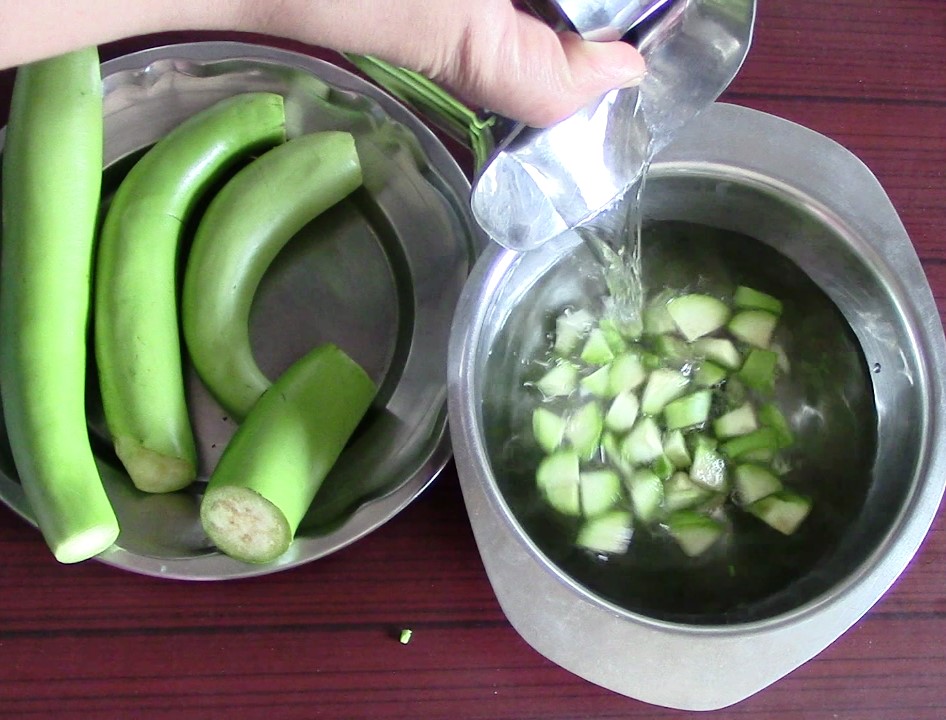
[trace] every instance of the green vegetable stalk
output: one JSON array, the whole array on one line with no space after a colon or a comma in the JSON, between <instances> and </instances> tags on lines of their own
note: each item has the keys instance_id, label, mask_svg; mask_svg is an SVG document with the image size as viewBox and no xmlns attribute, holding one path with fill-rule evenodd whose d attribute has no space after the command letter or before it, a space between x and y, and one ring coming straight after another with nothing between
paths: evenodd
<instances>
[{"instance_id":1,"label":"green vegetable stalk","mask_svg":"<svg viewBox=\"0 0 946 720\"><path fill-rule=\"evenodd\" d=\"M6 427L18 475L39 527L56 558L63 563L79 562L102 552L116 540L120 526L103 488L90 445L85 414L87 332L91 286L91 271L103 157L103 104L99 57L94 47L21 67L16 76L3 156L2 257L0 268L0 382Z\"/></svg>"},{"instance_id":2,"label":"green vegetable stalk","mask_svg":"<svg viewBox=\"0 0 946 720\"><path fill-rule=\"evenodd\" d=\"M323 481L373 400L377 388L362 368L337 347L329 344L317 347L297 361L260 397L227 446L210 478L200 508L203 529L222 552L242 561L260 563L274 561L287 550L300 523Z\"/></svg>"},{"instance_id":3,"label":"green vegetable stalk","mask_svg":"<svg viewBox=\"0 0 946 720\"><path fill-rule=\"evenodd\" d=\"M265 153L234 176L213 199L199 225L186 265L182 305L182 319L185 341L195 368L206 386L228 412L236 418L244 418L271 382L256 365L250 343L248 325L252 301L263 275L281 249L303 226L362 185L362 173L354 141L349 133L331 131L300 136Z\"/></svg>"},{"instance_id":4,"label":"green vegetable stalk","mask_svg":"<svg viewBox=\"0 0 946 720\"><path fill-rule=\"evenodd\" d=\"M255 153L285 141L285 113L282 95L260 92L232 96L189 118L152 147L131 170L119 188L105 219L98 255L95 303L95 349L106 421L118 455L136 486L143 491L162 492L177 490L189 484L196 476L196 449L185 400L177 308L178 258L183 227L201 198L233 165Z\"/></svg>"}]
</instances>

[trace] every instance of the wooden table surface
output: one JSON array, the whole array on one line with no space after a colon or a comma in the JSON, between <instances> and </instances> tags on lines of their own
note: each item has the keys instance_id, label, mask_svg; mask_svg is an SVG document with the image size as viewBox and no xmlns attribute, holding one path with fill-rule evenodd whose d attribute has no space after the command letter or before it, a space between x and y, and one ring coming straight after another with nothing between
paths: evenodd
<instances>
[{"instance_id":1,"label":"wooden table surface","mask_svg":"<svg viewBox=\"0 0 946 720\"><path fill-rule=\"evenodd\" d=\"M137 576L94 562L69 567L55 563L37 532L5 508L0 509L0 713L1 717L230 719L349 718L488 718L492 719L677 718L689 715L650 706L600 689L553 665L528 647L506 621L487 581L469 528L454 467L450 464L431 488L401 514L364 539L329 557L289 571L252 579L217 583L190 583ZM724 99L792 119L841 142L865 161L888 191L919 253L942 312L946 309L946 0L768 0L760 3L757 34L749 59ZM946 522L940 516L912 564L881 602L827 650L761 693L715 715L723 718L841 720L932 720L946 717ZM146 37L103 48L104 57L169 39ZM10 72L0 74L0 113L8 101ZM402 646L393 634L401 626L414 629L412 642Z\"/></svg>"}]
</instances>

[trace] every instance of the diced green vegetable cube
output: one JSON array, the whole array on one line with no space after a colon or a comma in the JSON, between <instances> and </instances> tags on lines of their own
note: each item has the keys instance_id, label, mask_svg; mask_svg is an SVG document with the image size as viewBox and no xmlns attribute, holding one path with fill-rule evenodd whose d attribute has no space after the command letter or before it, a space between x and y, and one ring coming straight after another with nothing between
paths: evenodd
<instances>
[{"instance_id":1,"label":"diced green vegetable cube","mask_svg":"<svg viewBox=\"0 0 946 720\"><path fill-rule=\"evenodd\" d=\"M605 427L620 434L628 431L635 425L639 411L640 403L634 391L625 391L618 394L612 402L605 417Z\"/></svg>"},{"instance_id":2,"label":"diced green vegetable cube","mask_svg":"<svg viewBox=\"0 0 946 720\"><path fill-rule=\"evenodd\" d=\"M673 511L695 507L709 498L712 493L704 487L694 482L686 472L678 471L672 475L664 484L664 505L668 511Z\"/></svg>"},{"instance_id":3,"label":"diced green vegetable cube","mask_svg":"<svg viewBox=\"0 0 946 720\"><path fill-rule=\"evenodd\" d=\"M594 323L594 317L589 311L581 309L579 310L566 310L557 317L555 325L555 336L553 348L553 352L560 356L565 357L574 355L578 349L582 340Z\"/></svg>"},{"instance_id":4,"label":"diced green vegetable cube","mask_svg":"<svg viewBox=\"0 0 946 720\"><path fill-rule=\"evenodd\" d=\"M533 411L532 423L534 436L538 445L545 453L549 454L557 450L563 441L566 423L564 419L547 408L540 406Z\"/></svg>"},{"instance_id":5,"label":"diced green vegetable cube","mask_svg":"<svg viewBox=\"0 0 946 720\"><path fill-rule=\"evenodd\" d=\"M686 445L685 439L681 430L673 430L665 433L663 437L663 452L670 460L677 469L684 469L690 466L692 460Z\"/></svg>"},{"instance_id":6,"label":"diced green vegetable cube","mask_svg":"<svg viewBox=\"0 0 946 720\"><path fill-rule=\"evenodd\" d=\"M599 328L593 328L589 333L584 345L580 356L583 361L591 365L605 365L611 362L614 358L614 353L603 331Z\"/></svg>"},{"instance_id":7,"label":"diced green vegetable cube","mask_svg":"<svg viewBox=\"0 0 946 720\"><path fill-rule=\"evenodd\" d=\"M617 355L628 350L628 343L614 319L610 318L603 318L599 323L599 327L609 346L613 354Z\"/></svg>"},{"instance_id":8,"label":"diced green vegetable cube","mask_svg":"<svg viewBox=\"0 0 946 720\"><path fill-rule=\"evenodd\" d=\"M582 513L587 517L593 517L611 509L622 497L622 484L619 474L609 468L581 471L579 480L580 498Z\"/></svg>"},{"instance_id":9,"label":"diced green vegetable cube","mask_svg":"<svg viewBox=\"0 0 946 720\"><path fill-rule=\"evenodd\" d=\"M767 311L775 315L781 315L783 307L782 302L773 296L750 287L744 286L739 286L734 290L733 303L736 307L746 309L755 309Z\"/></svg>"},{"instance_id":10,"label":"diced green vegetable cube","mask_svg":"<svg viewBox=\"0 0 946 720\"><path fill-rule=\"evenodd\" d=\"M617 554L625 552L631 539L633 531L633 521L631 513L621 510L613 510L588 520L579 531L576 540L576 544L593 552L605 554Z\"/></svg>"},{"instance_id":11,"label":"diced green vegetable cube","mask_svg":"<svg viewBox=\"0 0 946 720\"><path fill-rule=\"evenodd\" d=\"M568 419L565 430L565 439L575 451L581 459L589 459L597 450L604 424L603 412L596 401L586 403L573 413Z\"/></svg>"},{"instance_id":12,"label":"diced green vegetable cube","mask_svg":"<svg viewBox=\"0 0 946 720\"><path fill-rule=\"evenodd\" d=\"M729 372L727 369L709 360L702 360L698 365L692 376L694 383L702 387L714 387L721 384L727 379Z\"/></svg>"},{"instance_id":13,"label":"diced green vegetable cube","mask_svg":"<svg viewBox=\"0 0 946 720\"><path fill-rule=\"evenodd\" d=\"M776 450L778 446L778 436L772 428L760 427L759 429L741 436L736 437L727 441L721 445L720 450L728 457L732 459L742 459L746 454L759 450Z\"/></svg>"},{"instance_id":14,"label":"diced green vegetable cube","mask_svg":"<svg viewBox=\"0 0 946 720\"><path fill-rule=\"evenodd\" d=\"M668 301L673 297L673 292L665 291L657 295L645 308L643 312L643 332L648 335L656 335L676 331L676 326L668 310L667 305Z\"/></svg>"},{"instance_id":15,"label":"diced green vegetable cube","mask_svg":"<svg viewBox=\"0 0 946 720\"><path fill-rule=\"evenodd\" d=\"M664 367L664 359L659 355L652 352L643 352L641 355L641 359L643 366L648 372L660 368Z\"/></svg>"},{"instance_id":16,"label":"diced green vegetable cube","mask_svg":"<svg viewBox=\"0 0 946 720\"><path fill-rule=\"evenodd\" d=\"M791 446L794 442L794 435L787 420L784 415L775 403L766 403L760 407L758 413L760 421L763 425L771 428L775 431L778 438L779 448L785 448Z\"/></svg>"},{"instance_id":17,"label":"diced green vegetable cube","mask_svg":"<svg viewBox=\"0 0 946 720\"><path fill-rule=\"evenodd\" d=\"M625 316L613 318L613 322L623 338L632 341L636 341L640 339L643 331L643 323L640 317L633 316L629 313Z\"/></svg>"},{"instance_id":18,"label":"diced green vegetable cube","mask_svg":"<svg viewBox=\"0 0 946 720\"><path fill-rule=\"evenodd\" d=\"M728 325L729 332L739 340L759 348L768 348L778 320L778 316L763 310L744 310L733 316Z\"/></svg>"},{"instance_id":19,"label":"diced green vegetable cube","mask_svg":"<svg viewBox=\"0 0 946 720\"><path fill-rule=\"evenodd\" d=\"M665 426L670 430L688 428L705 423L709 418L712 402L712 394L710 390L698 390L698 391L672 401L667 404L664 409Z\"/></svg>"},{"instance_id":20,"label":"diced green vegetable cube","mask_svg":"<svg viewBox=\"0 0 946 720\"><path fill-rule=\"evenodd\" d=\"M767 496L749 506L748 510L754 515L773 528L785 535L792 535L809 514L812 506L809 499L786 490L781 491Z\"/></svg>"},{"instance_id":21,"label":"diced green vegetable cube","mask_svg":"<svg viewBox=\"0 0 946 720\"><path fill-rule=\"evenodd\" d=\"M660 454L651 464L651 468L656 475L663 481L666 481L673 473L675 469L673 462L664 454Z\"/></svg>"},{"instance_id":22,"label":"diced green vegetable cube","mask_svg":"<svg viewBox=\"0 0 946 720\"><path fill-rule=\"evenodd\" d=\"M743 453L739 456L741 461L762 464L771 464L776 458L776 450L773 448L761 448Z\"/></svg>"},{"instance_id":23,"label":"diced green vegetable cube","mask_svg":"<svg viewBox=\"0 0 946 720\"><path fill-rule=\"evenodd\" d=\"M657 415L662 411L666 404L682 395L689 382L688 378L679 371L668 368L658 368L651 373L647 380L641 399L641 411L648 415Z\"/></svg>"},{"instance_id":24,"label":"diced green vegetable cube","mask_svg":"<svg viewBox=\"0 0 946 720\"><path fill-rule=\"evenodd\" d=\"M726 461L709 443L699 442L694 449L693 460L690 469L690 476L693 481L714 492L723 492L726 487L727 476L726 469Z\"/></svg>"},{"instance_id":25,"label":"diced green vegetable cube","mask_svg":"<svg viewBox=\"0 0 946 720\"><path fill-rule=\"evenodd\" d=\"M673 335L663 334L656 337L654 344L654 348L657 354L666 360L677 363L689 360L692 354L688 344L680 338Z\"/></svg>"},{"instance_id":26,"label":"diced green vegetable cube","mask_svg":"<svg viewBox=\"0 0 946 720\"><path fill-rule=\"evenodd\" d=\"M627 352L616 357L610 367L610 382L612 395L616 395L620 392L637 389L647 378L647 371L644 366L640 355L634 352Z\"/></svg>"},{"instance_id":27,"label":"diced green vegetable cube","mask_svg":"<svg viewBox=\"0 0 946 720\"><path fill-rule=\"evenodd\" d=\"M723 439L744 435L756 430L759 426L754 406L747 402L734 409L722 415L713 422L713 431L718 438Z\"/></svg>"},{"instance_id":28,"label":"diced green vegetable cube","mask_svg":"<svg viewBox=\"0 0 946 720\"><path fill-rule=\"evenodd\" d=\"M691 342L715 331L725 325L730 316L731 312L727 304L717 298L703 294L694 293L673 298L667 304L667 310L673 320L675 325L686 339Z\"/></svg>"},{"instance_id":29,"label":"diced green vegetable cube","mask_svg":"<svg viewBox=\"0 0 946 720\"><path fill-rule=\"evenodd\" d=\"M772 351L755 348L749 352L742 367L737 374L740 380L750 388L764 394L770 394L774 392L775 381L777 366L777 355Z\"/></svg>"},{"instance_id":30,"label":"diced green vegetable cube","mask_svg":"<svg viewBox=\"0 0 946 720\"><path fill-rule=\"evenodd\" d=\"M660 479L651 469L641 468L632 473L627 480L627 487L635 517L645 523L653 522L659 514L663 498L663 483Z\"/></svg>"},{"instance_id":31,"label":"diced green vegetable cube","mask_svg":"<svg viewBox=\"0 0 946 720\"><path fill-rule=\"evenodd\" d=\"M718 446L718 441L715 437L704 432L689 433L685 436L688 440L691 456L695 454L697 450L701 447L708 450L716 450Z\"/></svg>"},{"instance_id":32,"label":"diced green vegetable cube","mask_svg":"<svg viewBox=\"0 0 946 720\"><path fill-rule=\"evenodd\" d=\"M703 337L694 342L691 347L695 356L704 358L731 370L737 370L742 365L742 356L732 341L726 338Z\"/></svg>"},{"instance_id":33,"label":"diced green vegetable cube","mask_svg":"<svg viewBox=\"0 0 946 720\"><path fill-rule=\"evenodd\" d=\"M606 365L596 369L588 375L582 378L579 383L582 390L598 398L605 399L612 397L610 374L611 370L611 365Z\"/></svg>"},{"instance_id":34,"label":"diced green vegetable cube","mask_svg":"<svg viewBox=\"0 0 946 720\"><path fill-rule=\"evenodd\" d=\"M662 454L662 446L660 428L652 417L641 417L623 441L620 448L622 456L629 462L636 465L643 465L648 464Z\"/></svg>"},{"instance_id":35,"label":"diced green vegetable cube","mask_svg":"<svg viewBox=\"0 0 946 720\"><path fill-rule=\"evenodd\" d=\"M573 363L566 361L560 361L554 365L534 384L545 398L564 397L573 393L577 388L579 377L578 369Z\"/></svg>"},{"instance_id":36,"label":"diced green vegetable cube","mask_svg":"<svg viewBox=\"0 0 946 720\"><path fill-rule=\"evenodd\" d=\"M578 454L570 450L560 450L555 453L544 458L539 464L536 475L537 486L551 507L560 512L567 515L580 515L579 481L580 467Z\"/></svg>"},{"instance_id":37,"label":"diced green vegetable cube","mask_svg":"<svg viewBox=\"0 0 946 720\"><path fill-rule=\"evenodd\" d=\"M767 468L753 463L746 463L735 466L734 474L734 484L739 503L743 505L750 505L761 499L781 490L782 484L778 477Z\"/></svg>"},{"instance_id":38,"label":"diced green vegetable cube","mask_svg":"<svg viewBox=\"0 0 946 720\"><path fill-rule=\"evenodd\" d=\"M624 474L629 474L634 467L624 456L621 450L621 443L615 434L609 431L605 431L602 435L601 442L601 450L605 461L611 464Z\"/></svg>"},{"instance_id":39,"label":"diced green vegetable cube","mask_svg":"<svg viewBox=\"0 0 946 720\"><path fill-rule=\"evenodd\" d=\"M709 492L707 499L692 509L707 515L712 515L718 512L724 508L729 498L728 485L726 490L722 492Z\"/></svg>"},{"instance_id":40,"label":"diced green vegetable cube","mask_svg":"<svg viewBox=\"0 0 946 720\"><path fill-rule=\"evenodd\" d=\"M725 526L719 521L700 513L687 510L682 510L674 513L668 518L666 525L669 533L676 541L684 553L690 557L696 557L704 553L715 544L725 534Z\"/></svg>"}]
</instances>

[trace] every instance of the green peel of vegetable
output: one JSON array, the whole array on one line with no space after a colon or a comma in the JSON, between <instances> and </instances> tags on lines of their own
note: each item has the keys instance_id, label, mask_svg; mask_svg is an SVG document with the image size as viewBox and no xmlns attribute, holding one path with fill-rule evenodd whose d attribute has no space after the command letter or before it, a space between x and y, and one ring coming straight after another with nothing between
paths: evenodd
<instances>
[{"instance_id":1,"label":"green peel of vegetable","mask_svg":"<svg viewBox=\"0 0 946 720\"><path fill-rule=\"evenodd\" d=\"M285 113L282 95L260 92L237 95L217 103L188 119L155 144L134 166L119 187L104 221L98 254L95 305L95 349L106 421L120 459L138 489L153 492L175 491L189 484L196 475L196 449L186 403L181 357L178 305L178 257L184 226L202 197L220 180L222 174L253 153L285 141Z\"/></svg>"},{"instance_id":2,"label":"green peel of vegetable","mask_svg":"<svg viewBox=\"0 0 946 720\"><path fill-rule=\"evenodd\" d=\"M203 529L222 552L244 562L263 563L275 560L287 550L300 523L322 483L372 402L376 392L375 384L359 365L333 344L318 346L289 367L257 401L228 444L210 478L200 508Z\"/></svg>"},{"instance_id":3,"label":"green peel of vegetable","mask_svg":"<svg viewBox=\"0 0 946 720\"><path fill-rule=\"evenodd\" d=\"M249 318L252 302L263 275L282 248L306 224L354 191L362 182L361 168L353 137L345 132L327 131L300 136L268 151L237 173L213 199L199 225L186 265L182 303L182 318L185 341L199 376L220 404L235 418L244 418L270 382L255 362L249 336Z\"/></svg>"},{"instance_id":4,"label":"green peel of vegetable","mask_svg":"<svg viewBox=\"0 0 946 720\"><path fill-rule=\"evenodd\" d=\"M100 190L103 149L103 102L99 57L93 47L21 67L16 75L3 156L3 235L0 280L0 382L7 433L18 475L37 523L55 557L64 564L80 561L101 553L117 539L119 524L104 490L89 441L85 413L86 361L91 269Z\"/></svg>"}]
</instances>

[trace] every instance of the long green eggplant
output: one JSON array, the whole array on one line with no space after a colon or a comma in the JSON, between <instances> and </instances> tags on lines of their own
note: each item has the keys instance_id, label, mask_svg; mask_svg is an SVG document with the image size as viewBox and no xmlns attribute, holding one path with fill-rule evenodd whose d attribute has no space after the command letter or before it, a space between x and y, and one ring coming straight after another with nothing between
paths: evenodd
<instances>
[{"instance_id":1,"label":"long green eggplant","mask_svg":"<svg viewBox=\"0 0 946 720\"><path fill-rule=\"evenodd\" d=\"M92 266L103 162L103 97L98 52L93 47L21 67L16 76L3 152L2 199L2 258L0 262L0 384L6 428L19 480L46 541L59 562L70 563L87 559L107 549L119 535L119 523L105 493L90 444L85 413L87 342Z\"/></svg>"},{"instance_id":2,"label":"long green eggplant","mask_svg":"<svg viewBox=\"0 0 946 720\"><path fill-rule=\"evenodd\" d=\"M257 365L252 352L248 328L251 305L262 276L280 250L307 223L354 191L362 182L361 168L353 137L346 132L328 131L303 135L265 153L234 176L213 199L200 222L186 264L182 301L183 331L190 357L204 384L230 414L238 419L245 417L270 382Z\"/></svg>"},{"instance_id":3,"label":"long green eggplant","mask_svg":"<svg viewBox=\"0 0 946 720\"><path fill-rule=\"evenodd\" d=\"M203 529L222 552L244 562L263 563L276 560L288 549L301 521L322 483L372 402L376 392L375 384L360 366L334 345L328 344L316 347L289 367L257 401L228 444L210 478L200 508Z\"/></svg>"},{"instance_id":4,"label":"long green eggplant","mask_svg":"<svg viewBox=\"0 0 946 720\"><path fill-rule=\"evenodd\" d=\"M170 492L188 485L196 476L196 450L186 402L182 368L178 303L178 263L183 229L202 197L240 161L285 141L285 112L282 95L256 91L227 98L188 119L158 142L137 162L121 184L106 215L98 251L95 302L95 350L106 421L118 455L137 488L151 492Z\"/></svg>"}]
</instances>

